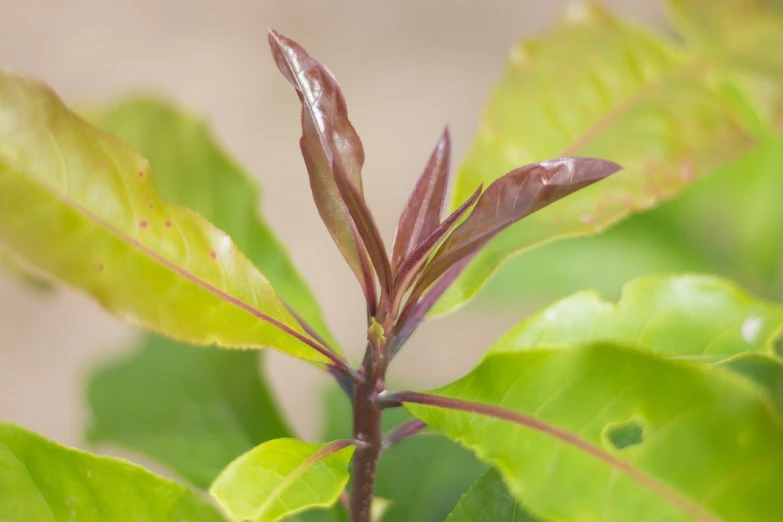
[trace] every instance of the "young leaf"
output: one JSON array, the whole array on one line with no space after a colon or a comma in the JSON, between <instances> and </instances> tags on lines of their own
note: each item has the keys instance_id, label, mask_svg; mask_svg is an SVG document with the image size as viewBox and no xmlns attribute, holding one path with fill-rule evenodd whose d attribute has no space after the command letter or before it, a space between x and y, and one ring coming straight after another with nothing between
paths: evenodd
<instances>
[{"instance_id":1,"label":"young leaf","mask_svg":"<svg viewBox=\"0 0 783 522\"><path fill-rule=\"evenodd\" d=\"M197 349L155 336L147 336L128 356L98 367L89 380L88 398L93 418L87 432L90 443L110 442L143 453L166 465L197 487L206 489L224 467L240 455L265 441L291 435L276 405L272 394L260 377L259 351L234 352L209 348Z\"/></svg>"},{"instance_id":2,"label":"young leaf","mask_svg":"<svg viewBox=\"0 0 783 522\"><path fill-rule=\"evenodd\" d=\"M545 347L564 347L596 341L608 341L650 350L662 355L692 358L713 362L750 351L776 358L774 343L783 336L783 307L757 299L747 294L731 282L710 276L687 275L683 276L649 276L636 279L625 286L620 300L615 304L604 301L594 292L581 292L554 304L530 316L503 335L490 349L491 353L510 352Z\"/></svg>"},{"instance_id":3,"label":"young leaf","mask_svg":"<svg viewBox=\"0 0 783 522\"><path fill-rule=\"evenodd\" d=\"M439 224L445 199L450 167L451 143L450 136L446 128L431 155L428 162L407 202L401 214L393 242L392 269L395 273L402 262L421 242L434 231Z\"/></svg>"},{"instance_id":4,"label":"young leaf","mask_svg":"<svg viewBox=\"0 0 783 522\"><path fill-rule=\"evenodd\" d=\"M472 453L440 434L429 432L406 440L385 450L379 462L376 484L376 495L389 499L391 503L383 518L383 522L442 522L465 491L486 468ZM321 434L322 440L333 440L351 436L352 414L350 402L337 388L331 387L323 395L323 414L324 424ZM385 410L383 418L383 430L387 432L413 417L403 408ZM426 470L421 472L422 462L426 462Z\"/></svg>"},{"instance_id":5,"label":"young leaf","mask_svg":"<svg viewBox=\"0 0 783 522\"><path fill-rule=\"evenodd\" d=\"M592 158L561 158L524 166L510 172L492 183L480 196L474 209L464 222L458 226L441 247L430 264L425 269L417 286L425 290L460 260L474 255L494 237L512 224L562 198L605 178L618 171L621 167L613 162Z\"/></svg>"},{"instance_id":6,"label":"young leaf","mask_svg":"<svg viewBox=\"0 0 783 522\"><path fill-rule=\"evenodd\" d=\"M567 520L580 518L603 521L772 521L783 511L783 497L777 494L775 477L783 473L783 422L757 387L727 372L606 344L591 346L491 354L467 376L430 394L399 392L388 398L406 403L406 407L424 422L476 452L500 471L516 498L541 516ZM614 434L629 433L632 426L636 436L623 443Z\"/></svg>"},{"instance_id":7,"label":"young leaf","mask_svg":"<svg viewBox=\"0 0 783 522\"><path fill-rule=\"evenodd\" d=\"M294 356L320 363L342 360L308 337L274 292L268 281L242 254L228 236L193 211L166 203L155 190L149 163L116 138L85 123L65 107L52 91L36 81L5 71L0 78L0 243L16 252L22 259L95 297L105 308L122 318L191 343L248 348L274 348Z\"/></svg>"},{"instance_id":8,"label":"young leaf","mask_svg":"<svg viewBox=\"0 0 783 522\"><path fill-rule=\"evenodd\" d=\"M294 439L277 439L265 443L244 454L229 465L218 477L210 488L210 493L236 521L273 522L311 507L329 506L335 503L349 480L347 467L355 448L350 441L343 440L321 445L308 443Z\"/></svg>"},{"instance_id":9,"label":"young leaf","mask_svg":"<svg viewBox=\"0 0 783 522\"><path fill-rule=\"evenodd\" d=\"M6 522L61 521L106 522L136 520L168 522L217 522L225 520L215 508L186 487L161 477L120 459L96 456L79 450L67 448L20 427L0 421L0 520Z\"/></svg>"},{"instance_id":10,"label":"young leaf","mask_svg":"<svg viewBox=\"0 0 783 522\"><path fill-rule=\"evenodd\" d=\"M260 192L250 177L221 148L204 121L161 99L138 97L112 106L90 111L86 116L91 122L120 138L149 160L155 172L154 183L163 198L170 202L193 210L230 235L236 245L268 279L281 299L336 350L337 344L327 327L316 299L306 283L296 269L285 247L259 216L258 204Z\"/></svg>"},{"instance_id":11,"label":"young leaf","mask_svg":"<svg viewBox=\"0 0 783 522\"><path fill-rule=\"evenodd\" d=\"M346 103L338 83L329 70L307 54L305 50L295 42L271 30L268 39L278 69L295 88L302 105L302 136L300 144L309 175L312 192L320 214L330 233L363 286L366 297L370 294L367 272L363 259L366 248L381 281L388 288L390 284L389 261L378 231L364 202L361 174L364 158L363 145L348 118Z\"/></svg>"},{"instance_id":12,"label":"young leaf","mask_svg":"<svg viewBox=\"0 0 783 522\"><path fill-rule=\"evenodd\" d=\"M494 468L489 470L480 477L461 498L445 522L541 522L542 520L529 513L509 492L500 474Z\"/></svg>"},{"instance_id":13,"label":"young leaf","mask_svg":"<svg viewBox=\"0 0 783 522\"><path fill-rule=\"evenodd\" d=\"M453 201L460 202L480 183L486 183L517 165L553 157L575 155L608 158L624 166L624 172L534 215L499 235L474 259L432 313L444 313L470 299L508 256L559 237L595 234L633 212L644 210L678 194L694 180L754 148L766 133L779 123L774 119L783 90L783 71L777 54L768 51L783 46L783 23L780 16L754 2L706 2L702 0L679 0L679 19L697 23L714 36L700 45L679 45L620 21L593 5L569 10L566 20L536 40L522 44L513 49L507 69L490 101L473 148L458 173ZM722 20L734 20L731 24L716 21L716 11Z\"/></svg>"}]
</instances>

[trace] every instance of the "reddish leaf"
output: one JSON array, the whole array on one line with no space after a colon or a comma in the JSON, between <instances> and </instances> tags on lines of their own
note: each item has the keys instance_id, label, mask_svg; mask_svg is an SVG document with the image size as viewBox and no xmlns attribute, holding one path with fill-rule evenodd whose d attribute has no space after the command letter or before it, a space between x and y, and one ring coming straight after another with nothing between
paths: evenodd
<instances>
[{"instance_id":1,"label":"reddish leaf","mask_svg":"<svg viewBox=\"0 0 783 522\"><path fill-rule=\"evenodd\" d=\"M479 251L488 241L510 225L560 199L618 171L621 167L614 162L592 158L558 158L524 166L510 172L493 182L480 197L473 211L443 244L433 260L426 268L414 291L421 293L460 260Z\"/></svg>"},{"instance_id":2,"label":"reddish leaf","mask_svg":"<svg viewBox=\"0 0 783 522\"><path fill-rule=\"evenodd\" d=\"M403 210L400 217L393 245L392 268L396 272L405 258L426 238L434 231L439 224L447 188L449 173L449 161L451 149L450 137L447 129L445 129Z\"/></svg>"},{"instance_id":3,"label":"reddish leaf","mask_svg":"<svg viewBox=\"0 0 783 522\"><path fill-rule=\"evenodd\" d=\"M347 188L340 189L337 177L343 177L345 183L358 194L357 198L363 202L361 172L364 160L364 150L358 135L349 120L345 101L338 84L328 69L312 58L298 44L270 30L268 39L272 54L279 70L295 88L302 105L302 136L300 145L307 168L314 200L324 223L363 287L368 303L374 302L374 289L371 270L367 264L365 246L360 236L363 226L355 224L344 197ZM339 170L342 176L336 175L334 170Z\"/></svg>"},{"instance_id":4,"label":"reddish leaf","mask_svg":"<svg viewBox=\"0 0 783 522\"><path fill-rule=\"evenodd\" d=\"M464 203L431 232L424 240L420 242L400 264L394 287L394 293L399 299L409 289L410 285L419 274L432 253L465 213L471 208L481 194L481 185Z\"/></svg>"}]
</instances>

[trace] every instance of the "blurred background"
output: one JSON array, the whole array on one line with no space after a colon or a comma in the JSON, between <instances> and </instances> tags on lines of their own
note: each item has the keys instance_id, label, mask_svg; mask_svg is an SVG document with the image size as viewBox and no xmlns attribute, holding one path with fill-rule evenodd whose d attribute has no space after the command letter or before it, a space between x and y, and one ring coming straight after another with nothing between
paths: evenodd
<instances>
[{"instance_id":1,"label":"blurred background","mask_svg":"<svg viewBox=\"0 0 783 522\"><path fill-rule=\"evenodd\" d=\"M452 130L455 167L468 149L488 94L500 75L511 44L546 29L568 6L567 0L534 1L399 0L394 2L214 0L73 0L69 2L33 0L0 0L0 64L43 78L73 107L108 102L134 90L160 93L206 118L225 148L260 182L264 192L262 206L265 219L286 243L295 262L315 292L336 335L354 362L364 349L364 307L359 288L316 213L299 150L299 108L295 96L275 68L265 43L269 26L293 38L330 67L343 86L353 122L364 141L367 159L364 171L365 192L385 237L390 243L398 215L444 124ZM0 277L0 419L16 422L66 444L83 446L82 430L86 414L83 375L98 361L130 347L135 333L80 294L64 288L53 295L31 292L9 277ZM457 313L424 326L406 347L392 373L392 379L420 387L444 383L468 370L496 337L528 312L534 300L517 299L493 300L485 296ZM314 438L319 424L318 397L329 379L306 364L269 352L266 369L293 425L307 438ZM650 0L606 0L601 3L618 14L653 27L665 27L661 3Z\"/></svg>"}]
</instances>

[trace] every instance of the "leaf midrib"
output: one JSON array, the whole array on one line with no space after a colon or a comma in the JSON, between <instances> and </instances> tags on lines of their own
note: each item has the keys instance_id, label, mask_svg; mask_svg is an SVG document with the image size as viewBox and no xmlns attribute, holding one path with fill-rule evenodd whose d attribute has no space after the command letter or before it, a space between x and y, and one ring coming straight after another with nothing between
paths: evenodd
<instances>
[{"instance_id":1,"label":"leaf midrib","mask_svg":"<svg viewBox=\"0 0 783 522\"><path fill-rule=\"evenodd\" d=\"M303 343L308 344L303 335L297 332L292 328L266 314L254 307L206 281L168 259L139 240L132 237L102 218L92 212L68 196L59 192L48 183L37 176L6 163L7 167L13 169L24 179L37 185L65 206L70 208L109 233L126 243L134 247L165 268L190 281L209 293L251 315L278 328ZM151 329L155 325L148 324Z\"/></svg>"}]
</instances>

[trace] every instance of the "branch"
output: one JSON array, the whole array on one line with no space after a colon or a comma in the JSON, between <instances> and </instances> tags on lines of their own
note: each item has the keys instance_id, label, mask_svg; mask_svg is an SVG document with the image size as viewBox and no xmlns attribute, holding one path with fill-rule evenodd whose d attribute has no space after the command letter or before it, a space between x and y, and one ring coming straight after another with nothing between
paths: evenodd
<instances>
[{"instance_id":1,"label":"branch","mask_svg":"<svg viewBox=\"0 0 783 522\"><path fill-rule=\"evenodd\" d=\"M400 424L383 436L383 448L384 450L406 439L414 436L427 427L427 424L418 419L411 419Z\"/></svg>"}]
</instances>

